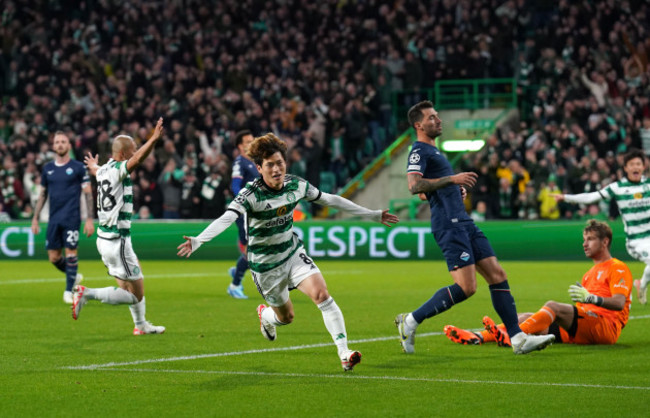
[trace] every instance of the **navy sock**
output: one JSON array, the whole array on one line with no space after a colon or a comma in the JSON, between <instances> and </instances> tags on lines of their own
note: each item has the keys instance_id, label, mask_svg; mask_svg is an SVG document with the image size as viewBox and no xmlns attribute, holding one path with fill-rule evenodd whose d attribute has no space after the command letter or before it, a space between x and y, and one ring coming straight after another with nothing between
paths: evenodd
<instances>
[{"instance_id":1,"label":"navy sock","mask_svg":"<svg viewBox=\"0 0 650 418\"><path fill-rule=\"evenodd\" d=\"M467 299L467 297L461 287L457 284L453 284L453 285L441 288L426 302L418 309L412 312L414 319L419 323L423 322L426 319L441 313L451 308L455 304L459 303Z\"/></svg>"},{"instance_id":2,"label":"navy sock","mask_svg":"<svg viewBox=\"0 0 650 418\"><path fill-rule=\"evenodd\" d=\"M57 260L57 261L52 263L57 269L65 273L66 271L66 262L64 258L62 257Z\"/></svg>"},{"instance_id":3,"label":"navy sock","mask_svg":"<svg viewBox=\"0 0 650 418\"><path fill-rule=\"evenodd\" d=\"M78 266L78 259L75 255L71 257L67 257L65 261L66 267L65 266L66 278L66 291L72 291L76 278Z\"/></svg>"},{"instance_id":4,"label":"navy sock","mask_svg":"<svg viewBox=\"0 0 650 418\"><path fill-rule=\"evenodd\" d=\"M238 286L240 285L245 274L249 266L246 257L242 254L237 261L236 266L235 272L232 283L233 285Z\"/></svg>"},{"instance_id":5,"label":"navy sock","mask_svg":"<svg viewBox=\"0 0 650 418\"><path fill-rule=\"evenodd\" d=\"M501 283L492 285L489 286L493 306L504 324L510 337L512 337L521 331L518 322L518 316L514 299L510 291L509 285L507 280Z\"/></svg>"}]
</instances>

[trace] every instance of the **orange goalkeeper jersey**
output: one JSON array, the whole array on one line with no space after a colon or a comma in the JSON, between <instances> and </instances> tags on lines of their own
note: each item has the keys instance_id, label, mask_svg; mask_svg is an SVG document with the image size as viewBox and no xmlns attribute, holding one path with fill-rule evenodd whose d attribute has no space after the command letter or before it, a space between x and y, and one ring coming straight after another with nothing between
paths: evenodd
<instances>
[{"instance_id":1,"label":"orange goalkeeper jersey","mask_svg":"<svg viewBox=\"0 0 650 418\"><path fill-rule=\"evenodd\" d=\"M633 280L630 270L625 263L615 258L609 260L595 265L583 276L581 284L592 294L603 297L610 297L616 294L621 294L625 296L626 300L624 307L621 311L616 311L590 304L576 303L577 307L583 305L585 309L589 310L606 318L619 321L622 327L627 323L631 301L630 298Z\"/></svg>"}]
</instances>

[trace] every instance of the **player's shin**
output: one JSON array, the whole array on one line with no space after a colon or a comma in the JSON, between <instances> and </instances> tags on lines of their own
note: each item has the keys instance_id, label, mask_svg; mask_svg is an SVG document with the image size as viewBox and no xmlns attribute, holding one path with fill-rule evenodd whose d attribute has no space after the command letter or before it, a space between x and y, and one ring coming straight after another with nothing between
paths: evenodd
<instances>
[{"instance_id":1,"label":"player's shin","mask_svg":"<svg viewBox=\"0 0 650 418\"><path fill-rule=\"evenodd\" d=\"M518 316L514 299L511 293L507 279L501 283L495 284L489 286L493 307L503 322L509 335L511 338L515 335L521 332L518 322Z\"/></svg>"},{"instance_id":2,"label":"player's shin","mask_svg":"<svg viewBox=\"0 0 650 418\"><path fill-rule=\"evenodd\" d=\"M136 301L136 303L132 303L129 307L135 326L141 325L146 322L145 313L146 315L146 306L145 297L143 297L141 301L137 302L137 300L134 295L131 294Z\"/></svg>"},{"instance_id":3,"label":"player's shin","mask_svg":"<svg viewBox=\"0 0 650 418\"><path fill-rule=\"evenodd\" d=\"M329 333L330 333L340 355L348 350L346 329L343 315L340 309L332 297L330 296L327 300L317 305L321 311L325 325Z\"/></svg>"},{"instance_id":4,"label":"player's shin","mask_svg":"<svg viewBox=\"0 0 650 418\"><path fill-rule=\"evenodd\" d=\"M439 314L451 308L455 304L459 303L467 299L467 297L459 284L454 284L440 289L426 302L419 308L412 313L414 319L420 324L426 319Z\"/></svg>"},{"instance_id":5,"label":"player's shin","mask_svg":"<svg viewBox=\"0 0 650 418\"><path fill-rule=\"evenodd\" d=\"M99 288L95 289L87 288L85 293L88 299L101 301L102 303L114 305L127 304L132 304L137 303L137 298L131 293L118 287L107 287L105 288Z\"/></svg>"},{"instance_id":6,"label":"player's shin","mask_svg":"<svg viewBox=\"0 0 650 418\"><path fill-rule=\"evenodd\" d=\"M73 289L77 274L78 266L78 256L70 256L65 258L66 290L71 292Z\"/></svg>"},{"instance_id":7,"label":"player's shin","mask_svg":"<svg viewBox=\"0 0 650 418\"><path fill-rule=\"evenodd\" d=\"M522 331L528 334L535 334L545 330L555 321L556 315L551 309L546 306L544 306L537 312L520 324L520 327Z\"/></svg>"}]
</instances>

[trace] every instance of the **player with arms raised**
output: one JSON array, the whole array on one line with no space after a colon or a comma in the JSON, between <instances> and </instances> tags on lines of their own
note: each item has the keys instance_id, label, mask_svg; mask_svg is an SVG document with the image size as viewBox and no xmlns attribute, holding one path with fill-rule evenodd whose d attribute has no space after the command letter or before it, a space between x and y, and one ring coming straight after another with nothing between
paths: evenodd
<instances>
[{"instance_id":1,"label":"player with arms raised","mask_svg":"<svg viewBox=\"0 0 650 418\"><path fill-rule=\"evenodd\" d=\"M432 232L446 259L454 284L440 289L419 308L410 313L399 314L395 320L399 333L403 351L414 353L414 339L417 327L426 319L443 312L474 294L476 290L476 271L480 273L489 284L493 306L505 324L512 341L514 354L523 354L544 348L553 342L554 336L537 336L524 334L518 326L518 317L505 272L500 265L488 240L466 212L464 207L461 186L471 187L476 183L477 174L470 172L455 174L450 164L435 145L435 140L442 132L442 123L431 101L423 101L413 106L408 113L409 124L416 130L417 140L413 145L408 160L407 175L409 191L413 194L425 194L430 204Z\"/></svg>"},{"instance_id":2,"label":"player with arms raised","mask_svg":"<svg viewBox=\"0 0 650 418\"><path fill-rule=\"evenodd\" d=\"M248 262L258 290L270 307L259 305L257 309L262 336L271 341L276 340L276 327L290 324L294 317L294 309L288 291L295 288L308 295L321 311L325 325L335 343L343 369L350 370L361 361L361 353L348 349L346 328L342 312L328 292L325 280L317 266L307 254L300 240L293 231L293 210L301 199L336 208L389 226L399 219L385 210L371 210L355 204L342 197L321 192L302 178L286 174L287 145L273 134L269 133L255 139L248 151L262 177L246 185L229 206L225 214L214 221L197 237L184 236L185 242L178 246L178 255L188 257L202 245L220 234L240 216L246 213L248 226Z\"/></svg>"},{"instance_id":3,"label":"player with arms raised","mask_svg":"<svg viewBox=\"0 0 650 418\"><path fill-rule=\"evenodd\" d=\"M107 304L128 304L135 324L133 335L152 334L162 334L166 327L153 325L145 319L146 306L144 294L143 275L131 242L130 230L133 211L133 194L130 173L147 158L161 136L163 121L160 117L151 137L138 150L132 137L125 135L118 135L112 142L112 157L106 164L98 166L98 156L87 155L84 160L91 174L95 174L97 179L98 197L97 205L99 222L97 243L97 248L110 275L114 276L119 287L110 287L93 289L82 286L76 286L72 311L73 319L78 319L81 310L88 300L98 300Z\"/></svg>"}]
</instances>

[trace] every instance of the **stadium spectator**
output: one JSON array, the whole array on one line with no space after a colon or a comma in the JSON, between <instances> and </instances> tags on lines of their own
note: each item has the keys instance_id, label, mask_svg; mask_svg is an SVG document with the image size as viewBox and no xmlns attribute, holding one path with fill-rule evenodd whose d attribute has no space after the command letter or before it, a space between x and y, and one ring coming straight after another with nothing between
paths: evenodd
<instances>
[{"instance_id":1,"label":"stadium spectator","mask_svg":"<svg viewBox=\"0 0 650 418\"><path fill-rule=\"evenodd\" d=\"M153 3L137 0L128 3L90 2L52 3L36 9L28 0L16 0L3 16L3 46L0 62L0 162L11 153L22 180L27 152L37 153L58 129L70 135L77 158L87 149L99 154L102 162L108 159L109 138L123 132L139 140L154 127L138 122L160 112L171 121L164 140L172 143L156 150L155 180L173 154L183 153L188 142L195 144L198 160L223 155L233 161L234 133L242 126L250 126L254 134L274 130L295 147L313 121L309 109L320 108L325 135L314 137L324 152L323 166L335 172L339 187L394 138L403 124L393 117L393 103L403 107L438 80L477 77L516 77L523 129L512 133L505 129L495 132L500 158L507 163L514 157L524 164L539 188L541 181L526 163L525 153L531 145L521 141L534 135L540 164L544 153L553 150L557 153L556 170L572 171L576 162L595 151L603 159L609 150L617 154L641 145L642 120L650 117L648 62L648 6L642 2L538 2L504 2L496 7L486 0L452 2L434 1L414 7L404 2L379 5L376 1L311 4L296 1L256 4L251 0L219 2L214 14L206 14L202 1L168 2ZM342 138L345 159L330 147ZM28 199L25 193L17 202L19 213L26 209ZM348 110L363 117L356 125L345 107L355 101ZM562 190L573 194L580 191L560 182ZM39 171L47 160L36 159ZM401 94L394 89L414 88ZM134 18L143 24L131 25Z\"/></svg>"}]
</instances>

